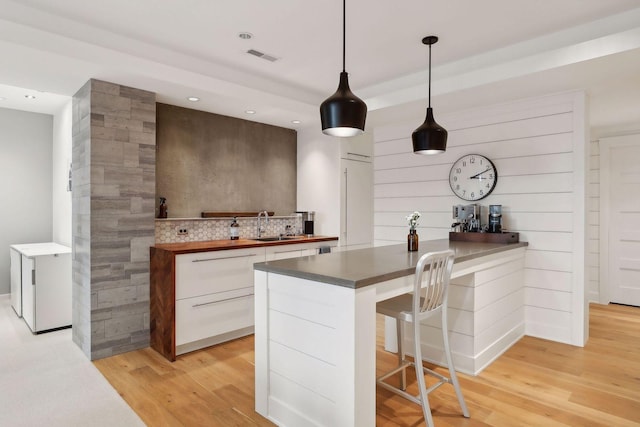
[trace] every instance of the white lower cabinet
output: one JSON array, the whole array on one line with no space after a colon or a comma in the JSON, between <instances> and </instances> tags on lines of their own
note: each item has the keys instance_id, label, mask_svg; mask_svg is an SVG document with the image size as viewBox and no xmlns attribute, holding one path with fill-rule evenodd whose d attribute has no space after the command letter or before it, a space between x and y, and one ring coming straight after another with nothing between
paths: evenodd
<instances>
[{"instance_id":1,"label":"white lower cabinet","mask_svg":"<svg viewBox=\"0 0 640 427\"><path fill-rule=\"evenodd\" d=\"M254 327L254 319L253 290L252 288L249 295L246 290L242 290L185 299L176 301L176 345L181 346L193 342L219 336L218 342L226 341L226 334Z\"/></svg>"},{"instance_id":2,"label":"white lower cabinet","mask_svg":"<svg viewBox=\"0 0 640 427\"><path fill-rule=\"evenodd\" d=\"M152 253L152 271L169 271L169 275L165 273L152 274L152 347L159 351L171 360L175 360L175 356L254 333L254 263L318 254L320 247L335 247L338 241L324 241L308 243L291 243L280 245L254 247L243 249L219 250L176 254L170 263L165 266L168 270L162 270L163 263L162 250ZM174 287L176 297L169 300L175 310L173 314L162 308L167 302L164 291L168 285ZM171 271L175 272L175 281L169 279Z\"/></svg>"},{"instance_id":3,"label":"white lower cabinet","mask_svg":"<svg viewBox=\"0 0 640 427\"><path fill-rule=\"evenodd\" d=\"M253 305L253 263L265 261L264 248L256 248L194 253L177 255L175 262L176 279L175 284L176 299L175 306L175 332L176 354L181 354L235 338L253 333L254 318Z\"/></svg>"}]
</instances>

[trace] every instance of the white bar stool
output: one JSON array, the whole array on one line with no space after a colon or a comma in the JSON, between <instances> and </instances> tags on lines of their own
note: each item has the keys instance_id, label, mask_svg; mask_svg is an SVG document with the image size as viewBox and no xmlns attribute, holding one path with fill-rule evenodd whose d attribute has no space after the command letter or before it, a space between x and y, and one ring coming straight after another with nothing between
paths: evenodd
<instances>
[{"instance_id":1,"label":"white bar stool","mask_svg":"<svg viewBox=\"0 0 640 427\"><path fill-rule=\"evenodd\" d=\"M422 406L424 417L428 426L434 426L428 399L428 394L447 382L453 385L464 417L469 417L469 413L460 388L453 363L449 345L447 322L447 308L448 288L454 260L454 252L449 250L440 252L433 252L423 255L417 263L415 275L414 291L388 300L382 301L377 304L377 312L396 319L397 327L398 354L399 364L395 369L377 378L377 384L417 404ZM422 321L433 316L439 316L443 333L444 351L450 375L448 378L423 366L420 340L420 325ZM412 323L413 329L413 352L416 363L406 360L403 345L403 331L404 322ZM419 390L419 394L415 396L406 392L406 369L409 365L415 367ZM401 371L401 384L400 388L388 384L385 379ZM437 378L438 382L426 389L425 373Z\"/></svg>"}]
</instances>

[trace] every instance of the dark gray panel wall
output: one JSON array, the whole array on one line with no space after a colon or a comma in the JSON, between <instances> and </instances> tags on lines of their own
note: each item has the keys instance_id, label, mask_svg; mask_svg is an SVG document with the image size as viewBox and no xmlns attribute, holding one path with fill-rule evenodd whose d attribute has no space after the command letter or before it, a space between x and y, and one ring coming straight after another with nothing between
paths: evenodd
<instances>
[{"instance_id":1,"label":"dark gray panel wall","mask_svg":"<svg viewBox=\"0 0 640 427\"><path fill-rule=\"evenodd\" d=\"M157 196L167 197L169 217L178 218L199 217L202 211L254 211L265 210L274 211L278 214L290 214L296 210L296 132L292 130L204 112L158 103L157 108L157 142L158 148L156 162Z\"/></svg>"}]
</instances>

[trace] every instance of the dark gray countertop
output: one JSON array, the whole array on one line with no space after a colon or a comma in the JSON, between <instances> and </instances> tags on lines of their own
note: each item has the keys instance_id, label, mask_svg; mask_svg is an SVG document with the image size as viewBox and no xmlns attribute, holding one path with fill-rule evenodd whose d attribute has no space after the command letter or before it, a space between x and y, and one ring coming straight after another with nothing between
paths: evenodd
<instances>
[{"instance_id":1,"label":"dark gray countertop","mask_svg":"<svg viewBox=\"0 0 640 427\"><path fill-rule=\"evenodd\" d=\"M384 246L303 257L271 261L253 264L256 270L275 273L352 288L359 288L381 282L413 274L418 260L424 253L449 249L455 250L455 263L462 262L508 250L528 246L526 242L508 244L496 243L482 243L441 240L420 241L418 252L408 252L406 244Z\"/></svg>"}]
</instances>

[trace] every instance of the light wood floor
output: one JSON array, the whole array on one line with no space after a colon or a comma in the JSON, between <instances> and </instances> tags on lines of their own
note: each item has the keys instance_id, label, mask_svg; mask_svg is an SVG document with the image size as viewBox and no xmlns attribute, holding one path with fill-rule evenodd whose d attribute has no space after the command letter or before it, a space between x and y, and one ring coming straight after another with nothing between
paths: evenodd
<instances>
[{"instance_id":1,"label":"light wood floor","mask_svg":"<svg viewBox=\"0 0 640 427\"><path fill-rule=\"evenodd\" d=\"M470 420L462 417L451 386L445 385L430 395L430 400L436 426L640 426L640 308L613 305L605 306L592 304L590 312L590 339L583 349L526 336L478 376L458 375L471 416ZM149 348L95 361L96 366L148 426L260 426L273 425L254 411L254 367L253 336L181 356L172 364ZM377 426L423 426L421 408L378 387L377 394ZM379 319L377 360L379 372L395 364L395 355L383 351L382 323ZM408 375L411 384L415 389L415 376Z\"/></svg>"}]
</instances>

